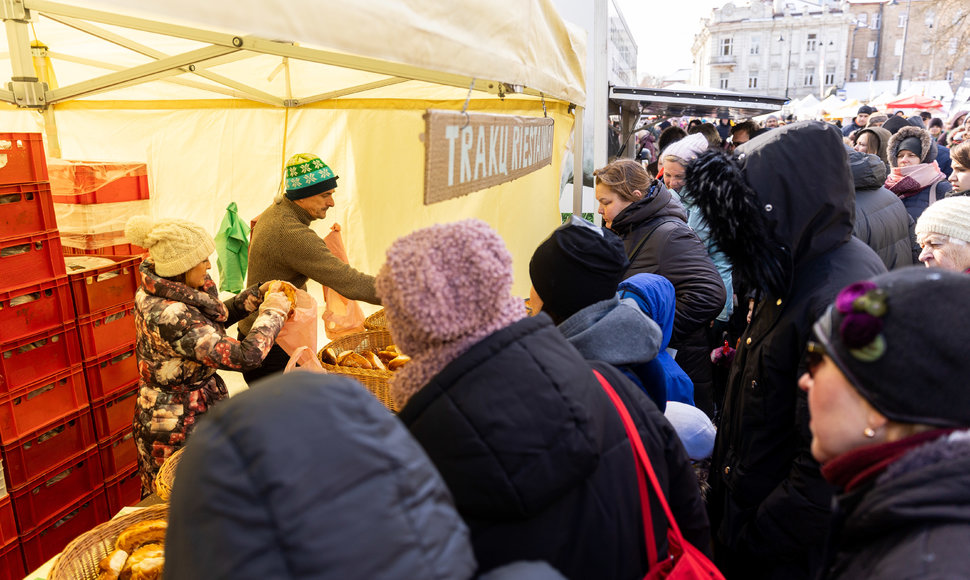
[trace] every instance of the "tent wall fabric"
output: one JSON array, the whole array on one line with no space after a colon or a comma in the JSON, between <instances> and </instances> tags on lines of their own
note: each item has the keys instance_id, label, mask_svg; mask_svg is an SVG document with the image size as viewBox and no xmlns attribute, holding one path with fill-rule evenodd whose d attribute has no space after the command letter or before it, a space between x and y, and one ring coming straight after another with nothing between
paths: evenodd
<instances>
[{"instance_id":1,"label":"tent wall fabric","mask_svg":"<svg viewBox=\"0 0 970 580\"><path fill-rule=\"evenodd\" d=\"M227 204L237 202L240 217L247 221L267 207L279 189L283 160L294 153L311 152L323 158L340 176L333 210L313 227L323 236L334 221L341 223L351 263L362 271L374 274L383 262L385 248L397 237L434 223L478 217L501 233L515 259L515 294L528 296L528 261L534 249L559 222L560 169L584 98L584 42L581 33L563 23L548 0L502 0L496 4L380 1L366 2L293 0L267 11L265 3L216 1L210 3L80 0L68 7L43 0L24 0L31 13L31 36L43 43L54 73L48 97L78 92L74 98L57 102L44 113L5 106L0 112L0 130L45 132L56 137L63 159L147 162L154 217L177 217L198 222L214 234ZM430 108L462 110L554 118L555 146L552 165L516 180L443 203L423 206L424 112ZM244 46L269 47L265 53L229 55L143 77L140 84L122 79L108 90L81 91L128 67L155 67L166 58L202 50L223 31L239 32ZM85 24L73 8L118 12L121 25L129 15L138 17L134 31L111 24L99 14ZM198 38L168 38L160 33L181 27L207 31ZM0 64L0 75L14 74L16 54ZM59 13L44 18L46 7ZM319 61L300 60L308 54Z\"/></svg>"}]
</instances>

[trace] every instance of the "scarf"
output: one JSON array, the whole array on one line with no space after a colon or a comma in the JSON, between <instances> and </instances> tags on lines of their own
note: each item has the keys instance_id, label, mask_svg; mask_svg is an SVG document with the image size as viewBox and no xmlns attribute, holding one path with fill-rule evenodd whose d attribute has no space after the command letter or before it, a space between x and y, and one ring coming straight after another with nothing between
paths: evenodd
<instances>
[{"instance_id":1,"label":"scarf","mask_svg":"<svg viewBox=\"0 0 970 580\"><path fill-rule=\"evenodd\" d=\"M218 322L226 322L229 314L228 310L224 303L219 300L219 292L213 280L206 274L204 283L201 289L192 288L182 283L173 281L159 276L155 273L154 262L151 258L146 258L142 263L139 269L142 276L142 287L147 294L152 295L168 300L181 302L197 308L209 319Z\"/></svg>"},{"instance_id":2,"label":"scarf","mask_svg":"<svg viewBox=\"0 0 970 580\"><path fill-rule=\"evenodd\" d=\"M940 170L937 161L930 163L922 163L914 166L904 167L893 167L891 172L885 183L885 187L892 191L900 198L906 198L914 195L926 187L932 186L947 178Z\"/></svg>"},{"instance_id":3,"label":"scarf","mask_svg":"<svg viewBox=\"0 0 970 580\"><path fill-rule=\"evenodd\" d=\"M847 493L875 479L893 463L912 449L957 430L951 427L950 429L936 429L920 433L889 443L867 445L840 455L822 467L821 472L824 478L830 483L837 486Z\"/></svg>"}]
</instances>

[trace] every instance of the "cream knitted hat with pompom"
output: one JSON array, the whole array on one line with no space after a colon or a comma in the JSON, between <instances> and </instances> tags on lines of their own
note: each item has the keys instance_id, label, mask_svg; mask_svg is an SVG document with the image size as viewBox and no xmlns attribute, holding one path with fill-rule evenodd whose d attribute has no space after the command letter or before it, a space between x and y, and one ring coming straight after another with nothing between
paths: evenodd
<instances>
[{"instance_id":1,"label":"cream knitted hat with pompom","mask_svg":"<svg viewBox=\"0 0 970 580\"><path fill-rule=\"evenodd\" d=\"M188 271L208 258L215 250L213 239L201 226L185 220L175 219L163 219L154 222L146 216L134 216L127 221L124 234L130 243L146 248L154 262L156 274L163 277L171 277Z\"/></svg>"}]
</instances>

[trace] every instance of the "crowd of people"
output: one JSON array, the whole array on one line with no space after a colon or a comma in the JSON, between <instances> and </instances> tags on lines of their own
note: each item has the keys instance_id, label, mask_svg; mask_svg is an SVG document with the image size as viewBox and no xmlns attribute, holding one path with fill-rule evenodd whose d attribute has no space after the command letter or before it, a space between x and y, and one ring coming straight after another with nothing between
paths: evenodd
<instances>
[{"instance_id":1,"label":"crowd of people","mask_svg":"<svg viewBox=\"0 0 970 580\"><path fill-rule=\"evenodd\" d=\"M222 303L207 272L213 243L199 226L178 220L133 219L126 230L132 242L148 248L136 303L140 388L134 431L146 494L162 460L186 446L172 498L165 577L640 578L687 556L667 534L675 527L698 559L710 558L726 578L962 577L970 567L963 540L970 538L966 501L970 456L970 398L961 390L967 327L960 314L970 281L970 140L962 140L970 121L943 124L863 109L844 129L822 121L677 122L640 140L639 159L617 159L594 172L601 226L571 217L535 248L529 265L530 297L514 296L512 258L501 236L479 219L444 223L412 232L392 244L376 277L361 273L334 257L309 225L333 206L338 176L318 157L304 153L289 160L281 193L258 219L250 252L249 289ZM315 279L349 297L383 305L392 339L412 359L388 383L399 414L392 416L351 378L305 372L279 374L288 357L273 341L293 309L287 293ZM219 369L246 371L250 389L228 400ZM637 446L644 450L657 485L649 487ZM242 320L237 338L224 328Z\"/></svg>"}]
</instances>

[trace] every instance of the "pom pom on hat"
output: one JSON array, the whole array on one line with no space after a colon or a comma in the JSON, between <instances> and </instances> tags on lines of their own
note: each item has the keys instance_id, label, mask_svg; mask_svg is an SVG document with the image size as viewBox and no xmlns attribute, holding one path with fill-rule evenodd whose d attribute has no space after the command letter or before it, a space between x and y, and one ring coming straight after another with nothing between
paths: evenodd
<instances>
[{"instance_id":1,"label":"pom pom on hat","mask_svg":"<svg viewBox=\"0 0 970 580\"><path fill-rule=\"evenodd\" d=\"M920 215L915 228L915 232L918 236L933 233L949 236L970 243L970 197L959 196L942 199L931 205Z\"/></svg>"},{"instance_id":2,"label":"pom pom on hat","mask_svg":"<svg viewBox=\"0 0 970 580\"><path fill-rule=\"evenodd\" d=\"M305 198L335 189L338 177L331 168L316 155L305 153L291 156L285 165L284 174L286 197L292 200L296 200Z\"/></svg>"},{"instance_id":3,"label":"pom pom on hat","mask_svg":"<svg viewBox=\"0 0 970 580\"><path fill-rule=\"evenodd\" d=\"M172 277L188 271L208 258L215 250L214 240L202 227L189 221L178 219L165 219L154 222L146 216L132 216L125 225L125 235L130 243L146 248L155 264L155 274L164 277Z\"/></svg>"}]
</instances>

